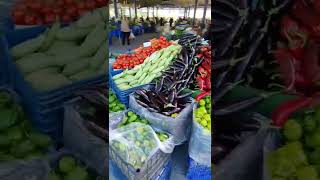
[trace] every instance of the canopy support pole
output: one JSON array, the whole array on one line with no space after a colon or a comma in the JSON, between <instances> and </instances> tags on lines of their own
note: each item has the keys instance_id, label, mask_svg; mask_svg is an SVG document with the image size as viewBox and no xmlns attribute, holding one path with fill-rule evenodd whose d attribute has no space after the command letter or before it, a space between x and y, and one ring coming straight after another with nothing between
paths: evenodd
<instances>
[{"instance_id":1,"label":"canopy support pole","mask_svg":"<svg viewBox=\"0 0 320 180\"><path fill-rule=\"evenodd\" d=\"M134 4L135 14L135 18L139 18L137 16L137 11L136 0L134 0Z\"/></svg>"},{"instance_id":2,"label":"canopy support pole","mask_svg":"<svg viewBox=\"0 0 320 180\"><path fill-rule=\"evenodd\" d=\"M155 7L153 5L153 18L155 18Z\"/></svg>"},{"instance_id":3,"label":"canopy support pole","mask_svg":"<svg viewBox=\"0 0 320 180\"><path fill-rule=\"evenodd\" d=\"M132 18L131 13L131 3L129 6L129 12L130 20Z\"/></svg>"},{"instance_id":4,"label":"canopy support pole","mask_svg":"<svg viewBox=\"0 0 320 180\"><path fill-rule=\"evenodd\" d=\"M208 4L208 0L205 0L205 4L204 9L202 21L203 27L205 27L206 13Z\"/></svg>"},{"instance_id":5,"label":"canopy support pole","mask_svg":"<svg viewBox=\"0 0 320 180\"><path fill-rule=\"evenodd\" d=\"M194 10L193 23L193 28L195 26L196 16L196 12L198 4L198 0L195 0L195 6Z\"/></svg>"},{"instance_id":6,"label":"canopy support pole","mask_svg":"<svg viewBox=\"0 0 320 180\"><path fill-rule=\"evenodd\" d=\"M115 17L118 18L118 11L117 4L117 0L112 1L114 2L114 5Z\"/></svg>"}]
</instances>

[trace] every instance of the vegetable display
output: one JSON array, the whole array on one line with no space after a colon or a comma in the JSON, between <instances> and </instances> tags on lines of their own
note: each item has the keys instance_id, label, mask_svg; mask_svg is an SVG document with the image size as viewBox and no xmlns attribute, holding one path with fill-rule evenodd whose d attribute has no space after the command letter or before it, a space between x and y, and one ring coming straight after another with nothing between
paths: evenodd
<instances>
[{"instance_id":1,"label":"vegetable display","mask_svg":"<svg viewBox=\"0 0 320 180\"><path fill-rule=\"evenodd\" d=\"M86 0L77 1L73 0L61 0L55 1L49 0L34 0L36 1L28 0L18 0L14 6L12 12L12 16L13 20L16 25L35 25L52 24L58 17L62 23L69 23L79 18L80 16L97 8L100 8L104 6L107 6L107 2L102 0L96 0L92 1Z\"/></svg>"},{"instance_id":2,"label":"vegetable display","mask_svg":"<svg viewBox=\"0 0 320 180\"><path fill-rule=\"evenodd\" d=\"M89 172L84 165L83 165L74 158L72 156L66 155L62 157L61 157L59 161L58 162L57 167L51 170L48 176L47 180L76 180L74 179L81 180L92 180L96 178L91 174Z\"/></svg>"},{"instance_id":3,"label":"vegetable display","mask_svg":"<svg viewBox=\"0 0 320 180\"><path fill-rule=\"evenodd\" d=\"M152 82L153 80L161 75L161 72L166 70L174 59L177 56L181 49L181 45L172 45L168 47L160 50L154 53L145 60L143 64L139 65L132 69L123 71L123 72L112 77L113 80L117 87L121 90L125 90L142 85L148 84Z\"/></svg>"},{"instance_id":4,"label":"vegetable display","mask_svg":"<svg viewBox=\"0 0 320 180\"><path fill-rule=\"evenodd\" d=\"M197 81L198 85L202 91L209 92L211 91L211 57L212 59L211 52L211 46L203 46L205 47L200 47L200 53L196 56L199 58L204 58L203 62L202 62L200 67L198 68L198 72Z\"/></svg>"},{"instance_id":5,"label":"vegetable display","mask_svg":"<svg viewBox=\"0 0 320 180\"><path fill-rule=\"evenodd\" d=\"M118 100L116 96L113 92L109 90L109 111L112 112L116 112L123 111L125 109L125 105L124 105Z\"/></svg>"},{"instance_id":6,"label":"vegetable display","mask_svg":"<svg viewBox=\"0 0 320 180\"><path fill-rule=\"evenodd\" d=\"M131 123L115 131L114 137L111 137L110 142L110 146L116 150L123 159L137 170L141 168L144 164L148 157L157 149L160 142L157 137L154 131L150 126L139 123Z\"/></svg>"},{"instance_id":7,"label":"vegetable display","mask_svg":"<svg viewBox=\"0 0 320 180\"><path fill-rule=\"evenodd\" d=\"M151 55L153 53L159 50L167 47L173 44L172 43L172 42L167 41L162 35L159 39L154 39L150 40L151 46L147 47L140 47L136 49L135 49L133 54L121 54L118 56L117 56L116 60L113 65L113 69L129 69L133 68L138 65L143 63L145 59Z\"/></svg>"},{"instance_id":8,"label":"vegetable display","mask_svg":"<svg viewBox=\"0 0 320 180\"><path fill-rule=\"evenodd\" d=\"M37 132L33 129L31 124L27 118L21 106L15 102L14 97L6 91L0 91L0 115L1 119L0 124L0 148L1 146L0 155L0 162L4 162L16 160L21 159L30 160L28 159L40 158L46 155L48 151L50 146L52 145L52 141L50 137L44 134Z\"/></svg>"},{"instance_id":9,"label":"vegetable display","mask_svg":"<svg viewBox=\"0 0 320 180\"><path fill-rule=\"evenodd\" d=\"M282 132L282 136L284 140L283 146L276 150L269 153L267 157L267 162L268 172L272 178L270 179L275 179L279 178L284 179L295 179L299 180L306 179L312 179L316 180L319 179L320 168L319 167L319 149L320 142L319 140L320 134L318 130L320 126L319 117L319 107L317 107L314 113L305 113L301 116L297 117L293 119L289 119L284 125Z\"/></svg>"},{"instance_id":10,"label":"vegetable display","mask_svg":"<svg viewBox=\"0 0 320 180\"><path fill-rule=\"evenodd\" d=\"M210 131L211 131L211 110L212 112L211 105L211 96L207 96L199 101L199 107L195 110L194 114L195 112L196 121L205 128Z\"/></svg>"},{"instance_id":11,"label":"vegetable display","mask_svg":"<svg viewBox=\"0 0 320 180\"><path fill-rule=\"evenodd\" d=\"M107 50L106 33L106 25L103 18L104 10L96 10L95 12L82 18L66 27L61 27L59 22L54 23L52 27L48 29L43 33L32 39L27 40L10 48L12 59L27 81L38 91L48 91L82 80L104 74L107 70L108 62L106 61L108 57Z\"/></svg>"}]
</instances>

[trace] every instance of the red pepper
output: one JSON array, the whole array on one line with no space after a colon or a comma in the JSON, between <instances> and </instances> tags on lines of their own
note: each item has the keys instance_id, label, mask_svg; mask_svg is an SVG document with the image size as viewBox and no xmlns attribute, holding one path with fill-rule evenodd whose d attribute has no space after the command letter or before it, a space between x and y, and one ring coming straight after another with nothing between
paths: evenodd
<instances>
[{"instance_id":1,"label":"red pepper","mask_svg":"<svg viewBox=\"0 0 320 180\"><path fill-rule=\"evenodd\" d=\"M317 13L314 9L309 7L304 1L305 0L296 0L293 6L291 11L293 16L296 18L303 24L307 27L309 31L311 36L318 38L320 37L320 19Z\"/></svg>"},{"instance_id":2,"label":"red pepper","mask_svg":"<svg viewBox=\"0 0 320 180\"><path fill-rule=\"evenodd\" d=\"M308 45L303 63L303 68L304 74L306 79L310 81L310 83L314 83L320 80L320 64L319 66L320 50L319 52L320 45L317 44L312 41Z\"/></svg>"},{"instance_id":3,"label":"red pepper","mask_svg":"<svg viewBox=\"0 0 320 180\"><path fill-rule=\"evenodd\" d=\"M312 98L308 97L302 97L297 99L289 101L288 101L282 104L278 107L272 112L272 120L275 125L281 127L283 127L286 122L290 116L291 115L298 110L303 108L309 106L312 101Z\"/></svg>"},{"instance_id":4,"label":"red pepper","mask_svg":"<svg viewBox=\"0 0 320 180\"><path fill-rule=\"evenodd\" d=\"M199 76L197 76L197 79L196 77L198 83L198 87L199 86L201 90L205 90L207 87L205 83L205 79L203 77Z\"/></svg>"},{"instance_id":5,"label":"red pepper","mask_svg":"<svg viewBox=\"0 0 320 180\"><path fill-rule=\"evenodd\" d=\"M284 48L280 48L275 52L275 56L280 68L281 75L284 82L287 87L291 87L295 82L296 67L295 66L295 59L289 50Z\"/></svg>"},{"instance_id":6,"label":"red pepper","mask_svg":"<svg viewBox=\"0 0 320 180\"><path fill-rule=\"evenodd\" d=\"M196 96L196 98L195 98L198 103L202 98L204 98L206 96L210 95L211 93L209 90L208 92L204 92Z\"/></svg>"}]
</instances>

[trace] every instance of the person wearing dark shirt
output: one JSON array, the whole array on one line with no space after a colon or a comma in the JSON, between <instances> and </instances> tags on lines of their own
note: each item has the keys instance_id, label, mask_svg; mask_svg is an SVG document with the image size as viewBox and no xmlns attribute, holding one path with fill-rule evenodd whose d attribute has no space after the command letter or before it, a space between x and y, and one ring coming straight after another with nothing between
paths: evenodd
<instances>
[{"instance_id":1,"label":"person wearing dark shirt","mask_svg":"<svg viewBox=\"0 0 320 180\"><path fill-rule=\"evenodd\" d=\"M170 23L170 27L172 27L173 22L173 18L170 18L169 23Z\"/></svg>"}]
</instances>

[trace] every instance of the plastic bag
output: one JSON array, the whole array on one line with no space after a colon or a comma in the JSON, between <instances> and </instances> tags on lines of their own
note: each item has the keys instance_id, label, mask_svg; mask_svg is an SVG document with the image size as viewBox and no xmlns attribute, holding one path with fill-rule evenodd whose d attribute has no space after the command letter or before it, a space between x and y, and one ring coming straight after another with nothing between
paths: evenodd
<instances>
[{"instance_id":1,"label":"plastic bag","mask_svg":"<svg viewBox=\"0 0 320 180\"><path fill-rule=\"evenodd\" d=\"M101 139L95 136L87 129L83 123L85 121L75 109L70 105L65 106L65 116L63 130L63 141L66 148L75 153L79 155L79 159L89 166L91 168L96 170L98 174L104 176L108 176L108 159L107 150L108 144Z\"/></svg>"},{"instance_id":2,"label":"plastic bag","mask_svg":"<svg viewBox=\"0 0 320 180\"><path fill-rule=\"evenodd\" d=\"M121 122L125 115L126 111L122 111L120 112L115 112L109 113L109 132L110 130L111 129L116 129L119 123Z\"/></svg>"},{"instance_id":3,"label":"plastic bag","mask_svg":"<svg viewBox=\"0 0 320 180\"><path fill-rule=\"evenodd\" d=\"M140 123L131 123L123 127L110 131L109 136L109 142L111 147L118 152L120 157L127 163L131 165L136 169L140 169L149 158L159 149L165 153L172 153L173 149L174 149L174 145L170 139L164 142L162 142L158 139L157 135L153 129L148 125Z\"/></svg>"},{"instance_id":4,"label":"plastic bag","mask_svg":"<svg viewBox=\"0 0 320 180\"><path fill-rule=\"evenodd\" d=\"M277 149L281 146L281 135L279 130L277 129L270 129L265 139L263 147L263 162L262 160L263 166L263 172L262 176L263 180L270 180L271 178L269 176L267 164L267 157L268 153Z\"/></svg>"},{"instance_id":5,"label":"plastic bag","mask_svg":"<svg viewBox=\"0 0 320 180\"><path fill-rule=\"evenodd\" d=\"M13 161L8 163L4 163L0 164L0 179L3 180L31 180L29 179L36 180L43 180L47 178L47 175L49 171L49 165L48 161L40 159L33 159L35 160L23 161Z\"/></svg>"},{"instance_id":6,"label":"plastic bag","mask_svg":"<svg viewBox=\"0 0 320 180\"><path fill-rule=\"evenodd\" d=\"M135 39L135 37L132 31L131 30L129 38L130 40Z\"/></svg>"},{"instance_id":7,"label":"plastic bag","mask_svg":"<svg viewBox=\"0 0 320 180\"><path fill-rule=\"evenodd\" d=\"M236 147L221 163L217 165L216 170L215 168L213 179L218 180L254 180L261 179L262 169L263 169L262 164L262 153L263 143L269 129L260 129L257 134L250 137L243 143Z\"/></svg>"},{"instance_id":8,"label":"plastic bag","mask_svg":"<svg viewBox=\"0 0 320 180\"><path fill-rule=\"evenodd\" d=\"M211 132L202 127L199 123L197 123L195 119L195 115L193 113L193 123L190 141L189 144L189 156L195 161L200 164L205 165L209 167L211 166ZM193 108L193 112L195 112L197 105L195 104Z\"/></svg>"},{"instance_id":9,"label":"plastic bag","mask_svg":"<svg viewBox=\"0 0 320 180\"><path fill-rule=\"evenodd\" d=\"M157 128L165 131L168 132L173 135L174 142L177 146L178 145L182 144L189 139L191 129L192 115L192 110L194 102L191 103L182 110L176 118L169 117L161 114L148 111L148 110L137 103L135 99L133 94L130 94L129 101L129 107L141 117L147 119L151 124L153 126Z\"/></svg>"}]
</instances>

